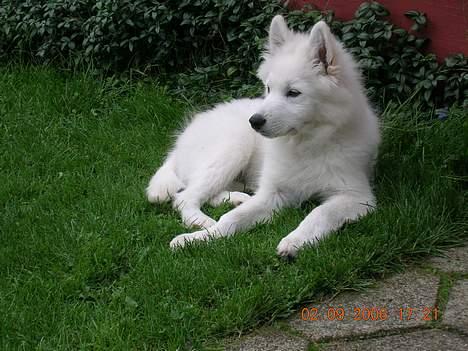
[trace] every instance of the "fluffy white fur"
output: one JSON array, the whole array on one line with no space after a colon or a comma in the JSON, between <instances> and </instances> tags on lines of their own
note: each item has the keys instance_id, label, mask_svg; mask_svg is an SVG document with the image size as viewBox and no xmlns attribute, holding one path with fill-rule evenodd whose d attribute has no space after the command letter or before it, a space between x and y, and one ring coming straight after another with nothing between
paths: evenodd
<instances>
[{"instance_id":1,"label":"fluffy white fur","mask_svg":"<svg viewBox=\"0 0 468 351\"><path fill-rule=\"evenodd\" d=\"M294 256L303 245L316 243L318 239L337 229L346 222L355 220L376 207L370 183L372 168L380 138L378 121L365 96L358 71L352 58L335 38L326 23L318 22L309 33L297 33L289 30L282 16L275 16L271 24L268 47L257 75L265 83L265 97L256 99L242 99L219 105L209 111L198 114L178 138L175 146L162 166L151 179L147 191L148 201L157 202L172 200L175 207L179 210L186 225L197 225L205 229L177 236L169 243L173 249L195 240L207 240L230 235L249 228L258 222L267 221L275 211L288 206L297 206L312 197L323 201L292 232L280 241L276 251L282 256ZM216 222L200 210L203 203L209 202L215 205L226 200L239 206L224 215ZM266 121L255 131L248 121L255 113ZM239 190L252 189L255 194L251 197Z\"/></svg>"}]
</instances>

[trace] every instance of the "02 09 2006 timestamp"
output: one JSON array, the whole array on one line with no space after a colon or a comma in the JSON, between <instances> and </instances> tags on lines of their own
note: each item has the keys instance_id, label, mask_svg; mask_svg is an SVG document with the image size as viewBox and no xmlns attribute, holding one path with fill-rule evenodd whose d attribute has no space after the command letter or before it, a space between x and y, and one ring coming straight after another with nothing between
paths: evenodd
<instances>
[{"instance_id":1,"label":"02 09 2006 timestamp","mask_svg":"<svg viewBox=\"0 0 468 351\"><path fill-rule=\"evenodd\" d=\"M389 309L385 307L364 307L355 307L351 309L347 309L343 307L329 307L325 309L319 309L315 307L309 307L301 309L301 319L304 321L337 321L348 320L350 319L356 321L384 321L393 318L403 321L407 320L420 319L426 321L437 320L439 316L439 311L437 307L419 307L421 308L404 307Z\"/></svg>"}]
</instances>

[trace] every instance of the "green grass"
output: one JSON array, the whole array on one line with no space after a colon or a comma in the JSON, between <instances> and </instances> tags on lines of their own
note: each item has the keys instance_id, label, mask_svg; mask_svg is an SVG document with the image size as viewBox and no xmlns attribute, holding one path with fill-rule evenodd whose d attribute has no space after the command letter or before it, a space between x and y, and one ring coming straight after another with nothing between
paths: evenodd
<instances>
[{"instance_id":1,"label":"green grass","mask_svg":"<svg viewBox=\"0 0 468 351\"><path fill-rule=\"evenodd\" d=\"M384 138L375 184L380 208L375 213L327 238L316 248L305 250L292 264L276 258L275 248L281 238L293 229L313 206L310 202L301 208L282 211L272 222L235 236L171 253L168 244L173 235L187 231L169 205L157 207L147 204L143 188L170 146L172 132L180 125L187 108L156 88L138 84L126 85L111 80L97 81L82 75L66 75L43 69L2 68L0 72L0 207L0 349L50 350L65 349L201 349L225 336L240 332L285 316L304 302L345 289L363 289L375 278L463 240L467 235L466 207L467 165L463 132L468 117L462 109L452 109L447 120L424 120L424 114L409 106L390 106L384 113ZM209 209L216 217L228 208Z\"/></svg>"}]
</instances>

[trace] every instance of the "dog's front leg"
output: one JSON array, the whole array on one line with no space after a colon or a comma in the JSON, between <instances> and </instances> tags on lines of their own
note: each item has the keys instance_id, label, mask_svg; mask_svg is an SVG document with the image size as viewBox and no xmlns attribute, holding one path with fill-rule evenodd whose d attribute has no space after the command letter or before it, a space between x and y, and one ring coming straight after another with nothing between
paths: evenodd
<instances>
[{"instance_id":1,"label":"dog's front leg","mask_svg":"<svg viewBox=\"0 0 468 351\"><path fill-rule=\"evenodd\" d=\"M178 235L169 243L172 248L184 246L187 242L191 242L197 240L208 240L220 237L228 236L240 231L245 230L251 227L256 223L266 221L270 218L274 211L284 206L284 202L276 192L270 193L260 193L259 193L229 212L222 216L218 222L209 228L191 233Z\"/></svg>"},{"instance_id":2,"label":"dog's front leg","mask_svg":"<svg viewBox=\"0 0 468 351\"><path fill-rule=\"evenodd\" d=\"M371 194L368 195L344 194L336 195L329 198L322 204L314 209L300 224L294 231L281 240L277 248L278 255L283 256L294 257L299 249L306 244L316 244L320 238L339 228L346 222L353 221L364 215L373 209L375 204L375 200Z\"/></svg>"}]
</instances>

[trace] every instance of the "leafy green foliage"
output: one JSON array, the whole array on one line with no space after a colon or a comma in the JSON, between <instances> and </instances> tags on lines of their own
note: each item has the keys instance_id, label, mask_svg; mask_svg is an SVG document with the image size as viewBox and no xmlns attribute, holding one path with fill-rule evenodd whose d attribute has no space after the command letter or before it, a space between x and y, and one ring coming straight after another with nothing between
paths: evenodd
<instances>
[{"instance_id":1,"label":"leafy green foliage","mask_svg":"<svg viewBox=\"0 0 468 351\"><path fill-rule=\"evenodd\" d=\"M455 102L468 104L468 66L466 57L460 54L447 58L443 64L439 65L435 55L425 53L423 49L430 40L419 36L415 33L424 28L427 23L426 15L417 11L410 11L404 14L415 22L410 32L395 26L386 19L389 14L388 10L378 3L363 3L357 11L354 19L344 23L339 34L344 44L359 61L360 65L364 72L370 94L374 99L381 98L384 102L390 98L396 98L404 100L415 95L421 97L426 105L439 105L450 104Z\"/></svg>"},{"instance_id":2,"label":"leafy green foliage","mask_svg":"<svg viewBox=\"0 0 468 351\"><path fill-rule=\"evenodd\" d=\"M210 66L222 63L226 52L234 53L247 42L255 43L255 38L264 36L264 26L258 27L258 23L267 23L276 12L282 8L279 4L268 0L246 1L227 0L165 1L141 0L128 1L116 0L57 0L47 1L19 0L15 1L1 0L0 23L3 23L0 36L4 51L9 52L19 51L47 61L55 60L57 57L70 58L96 63L101 67L116 69L146 66L157 72L171 72L184 70L187 65ZM257 50L239 50L238 58L247 62L256 59ZM236 68L232 67L229 73L233 74Z\"/></svg>"},{"instance_id":3,"label":"leafy green foliage","mask_svg":"<svg viewBox=\"0 0 468 351\"><path fill-rule=\"evenodd\" d=\"M170 1L138 0L40 0L0 0L0 51L6 59L21 56L44 62L59 62L68 66L92 65L100 69L123 72L131 68L143 74L156 74L167 81L175 92L189 94L194 86L209 86L206 95L211 95L213 90L235 90L239 96L255 90L255 73L271 18L278 13L287 15L290 26L297 30L307 30L320 19L325 20L359 61L366 77L366 83L373 101L383 103L391 98L407 99L411 97L421 98L427 106L441 106L456 103L468 105L468 71L466 58L462 55L453 56L440 65L434 55L423 52L428 40L416 33L427 25L426 15L417 11L409 11L405 15L415 22L409 33L387 21L388 10L376 2L365 2L359 7L353 20L346 22L336 21L332 12L322 13L311 8L300 11L290 11L278 0L192 0Z\"/></svg>"}]
</instances>

